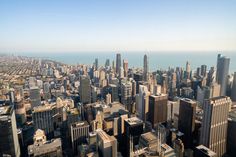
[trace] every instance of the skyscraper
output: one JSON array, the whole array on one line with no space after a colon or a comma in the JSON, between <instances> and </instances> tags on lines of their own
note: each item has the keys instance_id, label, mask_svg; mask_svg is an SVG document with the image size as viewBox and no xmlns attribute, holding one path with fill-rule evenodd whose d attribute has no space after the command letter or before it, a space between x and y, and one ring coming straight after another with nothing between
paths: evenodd
<instances>
[{"instance_id":1,"label":"skyscraper","mask_svg":"<svg viewBox=\"0 0 236 157\"><path fill-rule=\"evenodd\" d=\"M95 65L95 70L98 70L98 58L96 58L95 60L94 67Z\"/></svg>"},{"instance_id":2,"label":"skyscraper","mask_svg":"<svg viewBox=\"0 0 236 157\"><path fill-rule=\"evenodd\" d=\"M198 104L194 101L190 99L185 98L180 100L179 115L178 129L184 134L183 142L186 149L188 149L192 147L193 146L192 141L193 143L193 133L195 129L195 124L196 110L196 106Z\"/></svg>"},{"instance_id":3,"label":"skyscraper","mask_svg":"<svg viewBox=\"0 0 236 157\"><path fill-rule=\"evenodd\" d=\"M231 97L232 101L236 101L236 72L234 72L233 85L232 84Z\"/></svg>"},{"instance_id":4,"label":"skyscraper","mask_svg":"<svg viewBox=\"0 0 236 157\"><path fill-rule=\"evenodd\" d=\"M201 65L201 75L204 77L206 77L207 71L207 66L205 65Z\"/></svg>"},{"instance_id":5,"label":"skyscraper","mask_svg":"<svg viewBox=\"0 0 236 157\"><path fill-rule=\"evenodd\" d=\"M38 87L31 87L30 90L30 96L31 106L32 108L37 106L41 105L41 101L40 90Z\"/></svg>"},{"instance_id":6,"label":"skyscraper","mask_svg":"<svg viewBox=\"0 0 236 157\"><path fill-rule=\"evenodd\" d=\"M123 82L121 85L121 103L124 104L129 111L131 110L132 94L132 83L129 81L125 81L127 82Z\"/></svg>"},{"instance_id":7,"label":"skyscraper","mask_svg":"<svg viewBox=\"0 0 236 157\"><path fill-rule=\"evenodd\" d=\"M136 99L137 111L138 115L140 119L141 119L145 122L146 122L149 110L149 98L150 92L149 92L147 87L143 85L140 85L139 90L139 95L138 93Z\"/></svg>"},{"instance_id":8,"label":"skyscraper","mask_svg":"<svg viewBox=\"0 0 236 157\"><path fill-rule=\"evenodd\" d=\"M153 127L155 128L159 125L157 124L163 122L167 121L167 104L168 96L165 94L159 94L155 95L150 95L149 98L149 108L148 121L150 121L151 122Z\"/></svg>"},{"instance_id":9,"label":"skyscraper","mask_svg":"<svg viewBox=\"0 0 236 157\"><path fill-rule=\"evenodd\" d=\"M146 54L144 56L143 69L143 73L144 81L148 81L148 58Z\"/></svg>"},{"instance_id":10,"label":"skyscraper","mask_svg":"<svg viewBox=\"0 0 236 157\"><path fill-rule=\"evenodd\" d=\"M113 136L109 136L107 133L100 129L98 129L97 132L97 136L98 150L99 156L106 157L117 157L117 141L115 137Z\"/></svg>"},{"instance_id":11,"label":"skyscraper","mask_svg":"<svg viewBox=\"0 0 236 157\"><path fill-rule=\"evenodd\" d=\"M128 77L128 61L127 60L123 60L123 65L124 73L124 77Z\"/></svg>"},{"instance_id":12,"label":"skyscraper","mask_svg":"<svg viewBox=\"0 0 236 157\"><path fill-rule=\"evenodd\" d=\"M119 53L117 54L116 55L116 73L119 74L120 73L121 61L121 54Z\"/></svg>"},{"instance_id":13,"label":"skyscraper","mask_svg":"<svg viewBox=\"0 0 236 157\"><path fill-rule=\"evenodd\" d=\"M187 60L186 65L186 73L185 78L190 79L191 67L190 69L190 64Z\"/></svg>"},{"instance_id":14,"label":"skyscraper","mask_svg":"<svg viewBox=\"0 0 236 157\"><path fill-rule=\"evenodd\" d=\"M84 121L80 122L76 122L71 125L71 137L72 147L75 155L76 154L78 153L78 145L83 143L89 135L89 125L87 121Z\"/></svg>"},{"instance_id":15,"label":"skyscraper","mask_svg":"<svg viewBox=\"0 0 236 157\"><path fill-rule=\"evenodd\" d=\"M221 85L220 94L221 96L225 96L226 94L227 82L227 78L229 70L230 58L225 57L220 54L218 54L217 61L217 66L216 77L216 81Z\"/></svg>"},{"instance_id":16,"label":"skyscraper","mask_svg":"<svg viewBox=\"0 0 236 157\"><path fill-rule=\"evenodd\" d=\"M222 156L226 151L226 145L227 131L228 119L229 107L232 103L230 98L225 96L220 96L218 97L212 98L205 101L203 105L203 111L204 111L202 123L202 128L201 132L200 143L217 153L218 156Z\"/></svg>"},{"instance_id":17,"label":"skyscraper","mask_svg":"<svg viewBox=\"0 0 236 157\"><path fill-rule=\"evenodd\" d=\"M55 117L57 113L56 110L56 105L48 104L46 104L46 105L34 107L32 113L32 114L34 125L35 132L38 129L44 130L48 138L52 138L54 135L54 121L53 117Z\"/></svg>"},{"instance_id":18,"label":"skyscraper","mask_svg":"<svg viewBox=\"0 0 236 157\"><path fill-rule=\"evenodd\" d=\"M15 116L15 112L13 106L1 106L0 109L0 156L5 156L20 157L20 147L17 134L16 120Z\"/></svg>"},{"instance_id":19,"label":"skyscraper","mask_svg":"<svg viewBox=\"0 0 236 157\"><path fill-rule=\"evenodd\" d=\"M82 103L84 104L91 103L91 89L90 80L89 76L83 75L84 76L80 76L80 83L79 90L81 104Z\"/></svg>"}]
</instances>

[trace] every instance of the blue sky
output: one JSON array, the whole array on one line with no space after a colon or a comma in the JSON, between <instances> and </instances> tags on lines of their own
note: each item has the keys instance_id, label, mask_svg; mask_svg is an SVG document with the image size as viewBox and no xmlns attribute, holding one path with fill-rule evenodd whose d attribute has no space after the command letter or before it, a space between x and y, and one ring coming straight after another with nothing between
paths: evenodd
<instances>
[{"instance_id":1,"label":"blue sky","mask_svg":"<svg viewBox=\"0 0 236 157\"><path fill-rule=\"evenodd\" d=\"M68 0L27 0L0 0L0 52L63 52L116 51L200 51L232 51L236 50L236 0L135 0Z\"/></svg>"}]
</instances>

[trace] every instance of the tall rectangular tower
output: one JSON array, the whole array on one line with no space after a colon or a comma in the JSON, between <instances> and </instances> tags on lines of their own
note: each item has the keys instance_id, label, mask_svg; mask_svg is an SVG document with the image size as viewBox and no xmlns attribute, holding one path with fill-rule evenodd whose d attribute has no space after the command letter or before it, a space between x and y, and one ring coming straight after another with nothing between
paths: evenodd
<instances>
[{"instance_id":1,"label":"tall rectangular tower","mask_svg":"<svg viewBox=\"0 0 236 157\"><path fill-rule=\"evenodd\" d=\"M217 153L218 156L222 156L226 151L226 145L227 131L228 119L229 107L232 103L230 98L226 96L220 96L218 97L212 98L205 101L203 105L203 112L204 110L202 125L201 135L200 139L200 143L204 145L212 150Z\"/></svg>"},{"instance_id":2,"label":"tall rectangular tower","mask_svg":"<svg viewBox=\"0 0 236 157\"><path fill-rule=\"evenodd\" d=\"M5 156L20 157L20 148L18 139L16 123L15 112L13 106L1 106L0 109L0 156Z\"/></svg>"}]
</instances>

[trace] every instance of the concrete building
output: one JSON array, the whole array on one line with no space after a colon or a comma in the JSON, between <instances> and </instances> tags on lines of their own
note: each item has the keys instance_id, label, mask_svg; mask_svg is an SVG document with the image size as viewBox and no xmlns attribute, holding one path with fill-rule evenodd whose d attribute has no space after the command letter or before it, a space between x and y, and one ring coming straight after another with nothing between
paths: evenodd
<instances>
[{"instance_id":1,"label":"concrete building","mask_svg":"<svg viewBox=\"0 0 236 157\"><path fill-rule=\"evenodd\" d=\"M47 141L47 139L43 130L38 129L35 133L34 136L34 142L33 144L28 146L28 156L31 157L62 157L62 147L61 140L60 138L56 138L49 141Z\"/></svg>"},{"instance_id":2,"label":"concrete building","mask_svg":"<svg viewBox=\"0 0 236 157\"><path fill-rule=\"evenodd\" d=\"M0 156L5 156L20 157L20 147L18 139L16 123L15 112L13 106L1 106L0 109Z\"/></svg>"},{"instance_id":3,"label":"concrete building","mask_svg":"<svg viewBox=\"0 0 236 157\"><path fill-rule=\"evenodd\" d=\"M228 122L227 137L227 154L233 157L234 156L236 156L236 111L234 111L236 110L232 111L229 113Z\"/></svg>"},{"instance_id":4,"label":"concrete building","mask_svg":"<svg viewBox=\"0 0 236 157\"><path fill-rule=\"evenodd\" d=\"M89 76L86 76L84 75L80 77L80 84L79 88L80 100L81 103L86 104L91 103L91 87L90 80Z\"/></svg>"},{"instance_id":5,"label":"concrete building","mask_svg":"<svg viewBox=\"0 0 236 157\"><path fill-rule=\"evenodd\" d=\"M132 96L132 83L129 81L124 81L126 82L122 82L121 85L121 103L124 104L129 111L131 110Z\"/></svg>"},{"instance_id":6,"label":"concrete building","mask_svg":"<svg viewBox=\"0 0 236 157\"><path fill-rule=\"evenodd\" d=\"M180 131L185 134L184 135L183 142L186 149L188 149L192 147L193 145L193 133L195 129L196 110L197 102L190 99L185 98L180 100L179 115L178 127L179 131Z\"/></svg>"},{"instance_id":7,"label":"concrete building","mask_svg":"<svg viewBox=\"0 0 236 157\"><path fill-rule=\"evenodd\" d=\"M226 145L227 131L228 119L229 107L232 103L230 98L225 96L219 96L221 97L217 97L206 100L203 105L203 111L204 111L202 123L201 135L200 139L200 143L217 153L218 156L222 156L226 151Z\"/></svg>"},{"instance_id":8,"label":"concrete building","mask_svg":"<svg viewBox=\"0 0 236 157\"><path fill-rule=\"evenodd\" d=\"M77 122L72 124L71 127L71 138L72 146L74 154L74 155L78 154L78 146L83 143L85 142L86 138L90 137L89 136L89 125L87 121L80 121L82 122Z\"/></svg>"},{"instance_id":9,"label":"concrete building","mask_svg":"<svg viewBox=\"0 0 236 157\"><path fill-rule=\"evenodd\" d=\"M143 68L143 78L144 76L143 80L145 81L148 81L148 70L149 72L148 67L148 58L146 54L144 55Z\"/></svg>"},{"instance_id":10,"label":"concrete building","mask_svg":"<svg viewBox=\"0 0 236 157\"><path fill-rule=\"evenodd\" d=\"M150 95L149 98L149 105L148 122L149 120L152 124L152 127L156 128L158 124L159 123L168 121L167 120L167 104L168 96L165 94L159 94L155 95Z\"/></svg>"},{"instance_id":11,"label":"concrete building","mask_svg":"<svg viewBox=\"0 0 236 157\"><path fill-rule=\"evenodd\" d=\"M116 74L119 74L120 73L121 61L121 54L119 53L117 54L116 55Z\"/></svg>"},{"instance_id":12,"label":"concrete building","mask_svg":"<svg viewBox=\"0 0 236 157\"><path fill-rule=\"evenodd\" d=\"M232 85L231 96L232 101L236 101L236 72L234 72L233 83Z\"/></svg>"},{"instance_id":13,"label":"concrete building","mask_svg":"<svg viewBox=\"0 0 236 157\"><path fill-rule=\"evenodd\" d=\"M30 90L30 96L31 106L32 108L37 106L41 105L41 101L40 90L38 87L34 86L35 87L31 87Z\"/></svg>"},{"instance_id":14,"label":"concrete building","mask_svg":"<svg viewBox=\"0 0 236 157\"><path fill-rule=\"evenodd\" d=\"M217 59L217 63L216 80L218 84L220 84L221 87L220 92L220 96L224 96L226 95L227 83L227 79L229 71L230 58L223 56L220 54L219 53Z\"/></svg>"},{"instance_id":15,"label":"concrete building","mask_svg":"<svg viewBox=\"0 0 236 157\"><path fill-rule=\"evenodd\" d=\"M117 141L115 137L113 136L109 136L107 133L100 129L99 129L95 132L97 132L97 144L99 156L106 157L117 157Z\"/></svg>"},{"instance_id":16,"label":"concrete building","mask_svg":"<svg viewBox=\"0 0 236 157\"><path fill-rule=\"evenodd\" d=\"M52 138L54 135L54 119L57 113L57 108L55 104L44 104L46 105L34 107L32 113L33 122L35 131L39 129L43 130L47 136L48 138Z\"/></svg>"},{"instance_id":17,"label":"concrete building","mask_svg":"<svg viewBox=\"0 0 236 157\"><path fill-rule=\"evenodd\" d=\"M136 99L136 106L138 107L136 107L138 115L138 117L144 121L145 122L146 122L149 110L149 98L150 92L149 92L147 87L142 85L140 85L139 90L139 94L137 94Z\"/></svg>"}]
</instances>

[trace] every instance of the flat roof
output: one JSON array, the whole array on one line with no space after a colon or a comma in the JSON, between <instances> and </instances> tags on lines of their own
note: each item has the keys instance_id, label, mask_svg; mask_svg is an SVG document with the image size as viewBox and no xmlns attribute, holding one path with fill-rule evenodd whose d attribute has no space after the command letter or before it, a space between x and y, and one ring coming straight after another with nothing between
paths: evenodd
<instances>
[{"instance_id":1,"label":"flat roof","mask_svg":"<svg viewBox=\"0 0 236 157\"><path fill-rule=\"evenodd\" d=\"M217 154L205 146L204 145L200 145L196 147L197 149L204 153L209 155L210 156L216 156Z\"/></svg>"},{"instance_id":2,"label":"flat roof","mask_svg":"<svg viewBox=\"0 0 236 157\"><path fill-rule=\"evenodd\" d=\"M137 117L133 117L131 118L125 119L125 121L129 123L131 125L133 125L143 123L143 121Z\"/></svg>"}]
</instances>

